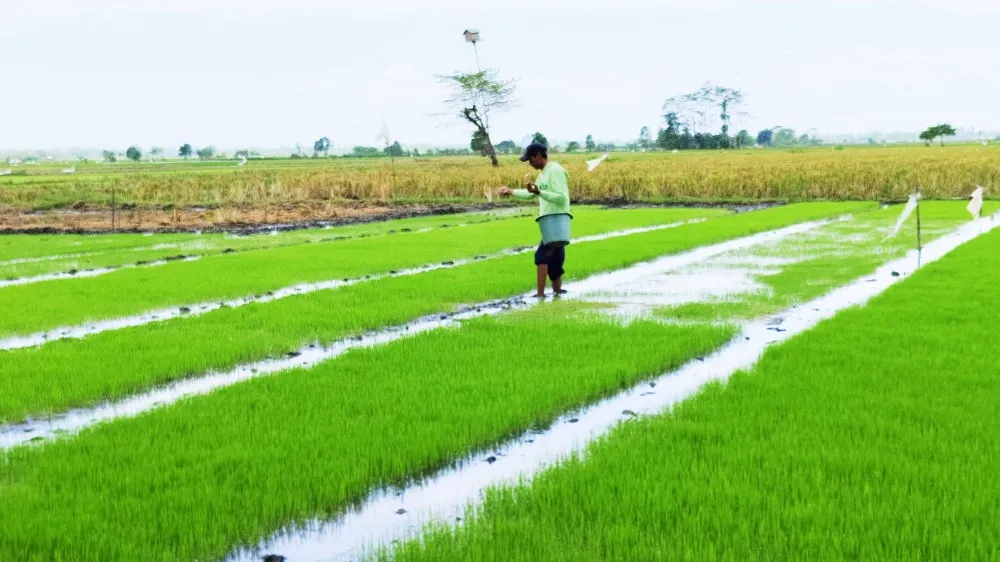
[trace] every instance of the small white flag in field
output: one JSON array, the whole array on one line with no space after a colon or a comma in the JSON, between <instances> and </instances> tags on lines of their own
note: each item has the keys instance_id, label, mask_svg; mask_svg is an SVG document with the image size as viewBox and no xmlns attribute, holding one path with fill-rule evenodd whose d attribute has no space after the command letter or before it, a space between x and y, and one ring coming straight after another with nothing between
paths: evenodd
<instances>
[{"instance_id":1,"label":"small white flag in field","mask_svg":"<svg viewBox=\"0 0 1000 562\"><path fill-rule=\"evenodd\" d=\"M607 153L598 158L587 161L588 167L588 172L591 172L599 166L603 161L609 157Z\"/></svg>"},{"instance_id":2,"label":"small white flag in field","mask_svg":"<svg viewBox=\"0 0 1000 562\"><path fill-rule=\"evenodd\" d=\"M905 222L912 214L916 208L918 200L918 194L915 193L911 195L902 213L892 231L886 238L887 239L895 237L899 232Z\"/></svg>"},{"instance_id":3,"label":"small white flag in field","mask_svg":"<svg viewBox=\"0 0 1000 562\"><path fill-rule=\"evenodd\" d=\"M972 193L970 202L966 209L973 215L974 220L980 218L983 205L983 188L977 185L977 189Z\"/></svg>"}]
</instances>

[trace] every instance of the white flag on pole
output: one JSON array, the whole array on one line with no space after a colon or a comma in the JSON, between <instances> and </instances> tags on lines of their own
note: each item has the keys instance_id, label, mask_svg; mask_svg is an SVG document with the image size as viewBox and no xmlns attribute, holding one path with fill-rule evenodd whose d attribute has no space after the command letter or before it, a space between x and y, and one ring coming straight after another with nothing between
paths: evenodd
<instances>
[{"instance_id":1,"label":"white flag on pole","mask_svg":"<svg viewBox=\"0 0 1000 562\"><path fill-rule=\"evenodd\" d=\"M885 239L894 238L898 234L906 220L912 215L917 206L918 198L918 194L914 193L910 197L904 209L892 231Z\"/></svg>"},{"instance_id":2,"label":"white flag on pole","mask_svg":"<svg viewBox=\"0 0 1000 562\"><path fill-rule=\"evenodd\" d=\"M974 220L980 218L983 205L983 188L977 185L977 189L972 193L970 202L966 209L973 215Z\"/></svg>"},{"instance_id":3,"label":"white flag on pole","mask_svg":"<svg viewBox=\"0 0 1000 562\"><path fill-rule=\"evenodd\" d=\"M599 166L603 161L609 157L607 153L598 158L587 161L588 167L588 172L591 172Z\"/></svg>"}]
</instances>

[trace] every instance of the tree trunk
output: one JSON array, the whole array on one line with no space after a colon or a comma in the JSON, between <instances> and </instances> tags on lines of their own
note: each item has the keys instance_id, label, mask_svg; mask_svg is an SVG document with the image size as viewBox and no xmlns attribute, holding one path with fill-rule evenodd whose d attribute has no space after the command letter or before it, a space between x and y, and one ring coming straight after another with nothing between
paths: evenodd
<instances>
[{"instance_id":1,"label":"tree trunk","mask_svg":"<svg viewBox=\"0 0 1000 562\"><path fill-rule=\"evenodd\" d=\"M493 167L499 167L499 163L496 151L488 132L484 129L481 129L483 133L485 142L485 148L487 155L490 159Z\"/></svg>"}]
</instances>

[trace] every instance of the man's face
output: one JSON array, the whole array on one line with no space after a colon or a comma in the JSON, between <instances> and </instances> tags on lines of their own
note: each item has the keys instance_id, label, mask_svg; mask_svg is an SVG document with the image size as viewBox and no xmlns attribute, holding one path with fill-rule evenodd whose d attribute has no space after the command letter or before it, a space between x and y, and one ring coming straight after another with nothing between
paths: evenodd
<instances>
[{"instance_id":1,"label":"man's face","mask_svg":"<svg viewBox=\"0 0 1000 562\"><path fill-rule=\"evenodd\" d=\"M539 170L543 170L547 162L543 156L539 155L536 155L529 157L528 162L534 169Z\"/></svg>"}]
</instances>

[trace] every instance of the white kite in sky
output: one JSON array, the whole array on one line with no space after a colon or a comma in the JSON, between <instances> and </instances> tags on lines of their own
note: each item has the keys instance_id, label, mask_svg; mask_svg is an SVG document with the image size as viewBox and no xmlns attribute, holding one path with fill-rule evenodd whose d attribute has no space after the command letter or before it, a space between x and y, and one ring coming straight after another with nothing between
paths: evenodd
<instances>
[{"instance_id":1,"label":"white kite in sky","mask_svg":"<svg viewBox=\"0 0 1000 562\"><path fill-rule=\"evenodd\" d=\"M980 218L983 205L983 188L977 185L977 189L972 193L970 202L966 209L973 215L974 220Z\"/></svg>"},{"instance_id":2,"label":"white kite in sky","mask_svg":"<svg viewBox=\"0 0 1000 562\"><path fill-rule=\"evenodd\" d=\"M899 232L905 222L913 213L917 206L919 194L915 193L910 196L910 197L902 213L892 231L886 238L887 239L895 237Z\"/></svg>"},{"instance_id":3,"label":"white kite in sky","mask_svg":"<svg viewBox=\"0 0 1000 562\"><path fill-rule=\"evenodd\" d=\"M587 161L588 167L588 172L591 172L599 166L603 161L609 157L607 153L598 158Z\"/></svg>"}]
</instances>

